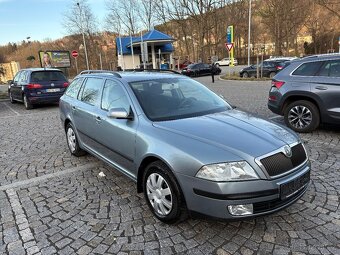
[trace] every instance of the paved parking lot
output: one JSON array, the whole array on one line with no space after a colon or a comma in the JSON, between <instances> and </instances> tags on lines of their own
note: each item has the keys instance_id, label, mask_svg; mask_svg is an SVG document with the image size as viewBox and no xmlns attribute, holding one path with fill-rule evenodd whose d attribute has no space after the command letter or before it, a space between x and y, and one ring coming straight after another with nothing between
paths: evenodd
<instances>
[{"instance_id":1,"label":"paved parking lot","mask_svg":"<svg viewBox=\"0 0 340 255\"><path fill-rule=\"evenodd\" d=\"M160 254L325 254L340 254L340 210L339 206L340 168L340 127L323 128L311 134L301 135L307 144L313 170L311 176L312 182L306 194L295 204L279 213L246 221L227 222L208 219L190 219L174 225L166 225L156 220L147 207L142 194L137 194L134 183L107 165L89 155L79 158L70 155L59 119L58 107L53 105L26 111L22 104L12 104L4 100L0 104L0 254ZM200 80L219 94L223 94L232 105L281 123L283 119L274 115L266 108L267 93L270 86L269 82L218 81L212 84L209 77L201 77Z\"/></svg>"}]
</instances>

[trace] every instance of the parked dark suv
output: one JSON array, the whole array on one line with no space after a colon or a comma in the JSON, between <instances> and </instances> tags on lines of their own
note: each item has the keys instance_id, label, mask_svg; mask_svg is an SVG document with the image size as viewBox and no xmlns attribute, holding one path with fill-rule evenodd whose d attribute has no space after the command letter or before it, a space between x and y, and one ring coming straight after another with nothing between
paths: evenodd
<instances>
[{"instance_id":1,"label":"parked dark suv","mask_svg":"<svg viewBox=\"0 0 340 255\"><path fill-rule=\"evenodd\" d=\"M191 64L184 68L182 70L181 74L186 75L192 77L196 77L204 75L211 75L212 70L211 65L202 63L193 63L195 64ZM213 74L217 75L221 73L221 69L220 68L216 66L214 70L215 73Z\"/></svg>"},{"instance_id":2,"label":"parked dark suv","mask_svg":"<svg viewBox=\"0 0 340 255\"><path fill-rule=\"evenodd\" d=\"M259 64L259 74L261 74L261 68L262 70L262 76L265 77L269 77L271 78L275 76L278 72L284 68L284 63L288 60L275 60L271 61L267 60ZM241 77L245 78L252 77L256 77L257 75L257 67L256 65L252 65L242 69L239 73Z\"/></svg>"},{"instance_id":3,"label":"parked dark suv","mask_svg":"<svg viewBox=\"0 0 340 255\"><path fill-rule=\"evenodd\" d=\"M336 124L340 123L340 54L333 54L331 55L318 55L306 57L298 60L293 61L273 78L272 82L272 86L269 93L268 106L271 111L278 114L283 115L287 126L296 131L301 132L310 132L317 128L321 122L326 123Z\"/></svg>"},{"instance_id":4,"label":"parked dark suv","mask_svg":"<svg viewBox=\"0 0 340 255\"><path fill-rule=\"evenodd\" d=\"M15 75L14 80L9 82L9 87L8 91L11 103L19 101L24 103L26 109L32 109L36 104L47 103L53 103L58 102L60 98L63 94L65 89L69 84L67 80L62 71L57 69L31 68L29 69L22 69Z\"/></svg>"}]
</instances>

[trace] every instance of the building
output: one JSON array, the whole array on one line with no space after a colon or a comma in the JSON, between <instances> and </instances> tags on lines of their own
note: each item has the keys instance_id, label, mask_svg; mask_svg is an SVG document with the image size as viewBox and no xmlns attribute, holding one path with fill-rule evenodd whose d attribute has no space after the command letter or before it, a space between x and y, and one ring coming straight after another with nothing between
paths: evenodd
<instances>
[{"instance_id":1,"label":"building","mask_svg":"<svg viewBox=\"0 0 340 255\"><path fill-rule=\"evenodd\" d=\"M116 38L116 51L118 58L118 64L122 69L149 68L157 69L160 68L171 68L173 65L173 58L172 54L174 50L173 43L175 39L168 35L161 32L157 30L152 30L141 36L133 37L120 37Z\"/></svg>"},{"instance_id":2,"label":"building","mask_svg":"<svg viewBox=\"0 0 340 255\"><path fill-rule=\"evenodd\" d=\"M0 72L0 82L5 83L7 83L8 80L13 80L14 77L16 73L20 70L20 66L19 62L12 61L9 63L0 63L0 69L2 69L2 72Z\"/></svg>"}]
</instances>

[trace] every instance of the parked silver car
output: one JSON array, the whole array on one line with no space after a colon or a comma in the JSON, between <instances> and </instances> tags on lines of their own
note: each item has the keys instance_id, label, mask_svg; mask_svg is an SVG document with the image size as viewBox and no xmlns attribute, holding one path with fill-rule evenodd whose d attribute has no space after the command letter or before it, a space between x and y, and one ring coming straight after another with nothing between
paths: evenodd
<instances>
[{"instance_id":1,"label":"parked silver car","mask_svg":"<svg viewBox=\"0 0 340 255\"><path fill-rule=\"evenodd\" d=\"M235 109L222 99L197 81L180 75L164 73L107 73L82 74L76 77L60 100L60 114L63 127L66 133L68 147L73 155L80 156L86 151L103 160L129 177L137 183L138 192L144 192L147 204L158 219L168 223L180 219L187 211L224 219L251 217L274 212L292 204L305 193L310 179L310 164L304 146L299 138L293 131Z\"/></svg>"}]
</instances>

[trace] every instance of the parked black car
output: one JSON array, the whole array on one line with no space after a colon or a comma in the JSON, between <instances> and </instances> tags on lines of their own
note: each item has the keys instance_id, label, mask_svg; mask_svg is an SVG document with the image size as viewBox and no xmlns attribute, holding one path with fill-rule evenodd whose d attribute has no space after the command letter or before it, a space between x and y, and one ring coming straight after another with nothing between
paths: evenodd
<instances>
[{"instance_id":1,"label":"parked black car","mask_svg":"<svg viewBox=\"0 0 340 255\"><path fill-rule=\"evenodd\" d=\"M317 128L321 122L325 123L340 124L340 54L334 54L332 55L318 55L307 57L293 61L273 78L268 100L268 106L271 111L277 114L283 115L287 126L296 131L301 132L310 132Z\"/></svg>"},{"instance_id":2,"label":"parked black car","mask_svg":"<svg viewBox=\"0 0 340 255\"><path fill-rule=\"evenodd\" d=\"M196 64L191 64L184 68L183 69L181 73L181 74L186 75L192 77L196 77L204 75L211 75L212 70L211 65L202 63L194 63ZM213 74L217 75L221 73L221 69L219 67L215 66L214 71L215 69L215 73Z\"/></svg>"},{"instance_id":3,"label":"parked black car","mask_svg":"<svg viewBox=\"0 0 340 255\"><path fill-rule=\"evenodd\" d=\"M46 68L32 68L28 69L23 69L18 72L15 76L13 81L9 81L9 85L8 92L11 103L14 103L18 101L23 102L26 109L32 109L36 104L47 103L54 103L58 102L60 98L63 94L66 88L69 84L67 80L62 71L58 69Z\"/></svg>"},{"instance_id":4,"label":"parked black car","mask_svg":"<svg viewBox=\"0 0 340 255\"><path fill-rule=\"evenodd\" d=\"M287 61L278 60L280 61L263 61L263 62L259 64L259 74L261 74L261 68L262 70L262 76L265 77L269 77L271 78L275 76L278 72L284 68L284 63ZM257 67L256 65L252 65L245 68L244 68L239 72L240 76L241 77L245 78L252 77L256 77L257 75Z\"/></svg>"}]
</instances>

